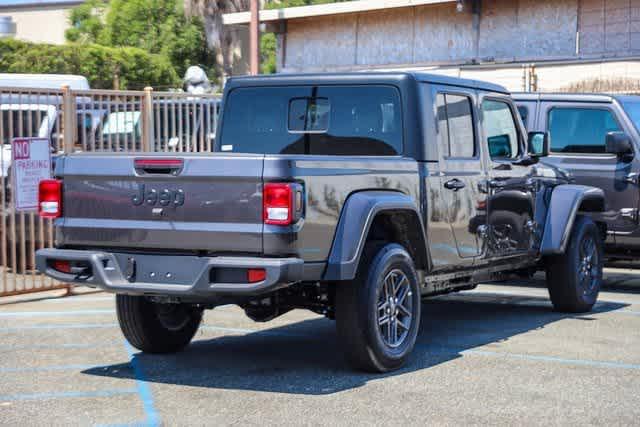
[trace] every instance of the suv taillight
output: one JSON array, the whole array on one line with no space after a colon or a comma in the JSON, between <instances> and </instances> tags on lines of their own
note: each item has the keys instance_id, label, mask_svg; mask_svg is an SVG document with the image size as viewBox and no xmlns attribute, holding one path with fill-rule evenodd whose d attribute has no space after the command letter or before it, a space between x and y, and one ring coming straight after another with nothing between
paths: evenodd
<instances>
[{"instance_id":1,"label":"suv taillight","mask_svg":"<svg viewBox=\"0 0 640 427\"><path fill-rule=\"evenodd\" d=\"M58 180L49 179L40 181L39 186L39 191L38 212L41 217L48 218L56 218L61 216L62 210L62 181Z\"/></svg>"},{"instance_id":2,"label":"suv taillight","mask_svg":"<svg viewBox=\"0 0 640 427\"><path fill-rule=\"evenodd\" d=\"M263 218L265 224L276 225L289 225L294 223L300 218L302 211L302 189L299 184L291 183L265 183L263 194Z\"/></svg>"}]
</instances>

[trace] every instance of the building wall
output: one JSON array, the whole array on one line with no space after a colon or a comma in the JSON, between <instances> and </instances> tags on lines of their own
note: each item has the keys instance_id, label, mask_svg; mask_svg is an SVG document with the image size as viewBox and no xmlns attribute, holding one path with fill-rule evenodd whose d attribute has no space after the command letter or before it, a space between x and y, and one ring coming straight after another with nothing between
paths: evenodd
<instances>
[{"instance_id":1,"label":"building wall","mask_svg":"<svg viewBox=\"0 0 640 427\"><path fill-rule=\"evenodd\" d=\"M604 57L608 58L627 57L640 54L640 0L483 0L479 25L475 28L469 9L459 14L451 3L355 14L288 20L286 33L279 45L280 71L322 71L358 69L362 68L466 64L474 62L520 62Z\"/></svg>"},{"instance_id":2,"label":"building wall","mask_svg":"<svg viewBox=\"0 0 640 427\"><path fill-rule=\"evenodd\" d=\"M38 42L56 44L61 44L65 42L64 32L69 26L69 14L72 6L59 5L57 6L22 7L16 8L0 8L0 15L6 15L11 16L16 25L16 39L34 42Z\"/></svg>"},{"instance_id":3,"label":"building wall","mask_svg":"<svg viewBox=\"0 0 640 427\"><path fill-rule=\"evenodd\" d=\"M581 0L581 5L579 13L580 45L580 51L584 54L603 54L607 56L617 56L621 52L640 53L640 0Z\"/></svg>"}]
</instances>

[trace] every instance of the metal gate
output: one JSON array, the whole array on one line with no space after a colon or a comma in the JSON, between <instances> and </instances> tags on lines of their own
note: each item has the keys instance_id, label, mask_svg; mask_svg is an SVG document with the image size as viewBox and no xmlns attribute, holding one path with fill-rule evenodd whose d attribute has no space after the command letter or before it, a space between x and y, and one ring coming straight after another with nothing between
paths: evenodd
<instances>
[{"instance_id":1,"label":"metal gate","mask_svg":"<svg viewBox=\"0 0 640 427\"><path fill-rule=\"evenodd\" d=\"M50 139L53 159L60 154L87 151L121 152L144 151L175 152L206 152L212 150L220 107L220 98L216 95L195 95L178 92L155 92L150 88L140 91L73 90L65 86L58 90L0 87L0 141L2 149L0 153L0 212L2 219L0 226L0 296L13 295L68 287L35 271L35 252L39 249L54 246L53 221L41 218L34 212L16 212L11 179L11 140L16 137L42 137Z\"/></svg>"}]
</instances>

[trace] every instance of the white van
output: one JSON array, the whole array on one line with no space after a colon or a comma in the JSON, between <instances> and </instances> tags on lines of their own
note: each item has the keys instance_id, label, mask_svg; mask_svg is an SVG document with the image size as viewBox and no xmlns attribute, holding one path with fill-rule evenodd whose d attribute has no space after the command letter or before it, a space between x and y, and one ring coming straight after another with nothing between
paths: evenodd
<instances>
[{"instance_id":1,"label":"white van","mask_svg":"<svg viewBox=\"0 0 640 427\"><path fill-rule=\"evenodd\" d=\"M5 88L28 88L51 89L60 89L63 85L67 85L74 90L86 90L90 89L89 83L86 77L78 75L50 74L24 74L0 73L0 87Z\"/></svg>"}]
</instances>

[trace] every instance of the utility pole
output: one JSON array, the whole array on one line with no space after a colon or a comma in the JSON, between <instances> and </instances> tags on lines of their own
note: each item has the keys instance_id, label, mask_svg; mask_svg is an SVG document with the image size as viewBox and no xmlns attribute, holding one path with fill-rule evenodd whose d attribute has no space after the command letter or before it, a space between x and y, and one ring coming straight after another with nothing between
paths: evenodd
<instances>
[{"instance_id":1,"label":"utility pole","mask_svg":"<svg viewBox=\"0 0 640 427\"><path fill-rule=\"evenodd\" d=\"M250 74L255 75L259 74L260 55L260 51L259 6L259 0L251 0L250 5L250 12L251 16L250 27Z\"/></svg>"}]
</instances>

